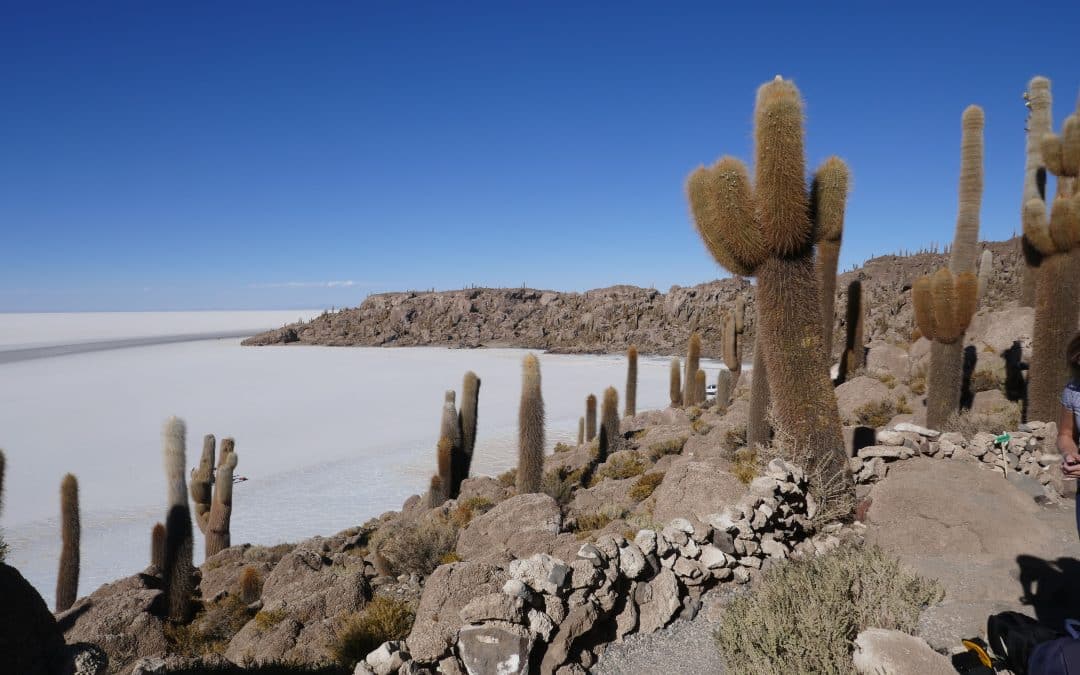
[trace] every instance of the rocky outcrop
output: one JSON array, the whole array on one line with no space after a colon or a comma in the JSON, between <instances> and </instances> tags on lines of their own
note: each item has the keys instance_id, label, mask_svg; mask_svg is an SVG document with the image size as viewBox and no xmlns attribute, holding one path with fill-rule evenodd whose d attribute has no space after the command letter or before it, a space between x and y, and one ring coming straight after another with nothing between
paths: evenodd
<instances>
[{"instance_id":1,"label":"rocky outcrop","mask_svg":"<svg viewBox=\"0 0 1080 675\"><path fill-rule=\"evenodd\" d=\"M488 512L472 521L461 533L456 548L458 555L467 560L508 560L514 557L538 551L550 551L562 527L562 513L557 503L547 494L524 494L507 499Z\"/></svg>"},{"instance_id":2,"label":"rocky outcrop","mask_svg":"<svg viewBox=\"0 0 1080 675\"><path fill-rule=\"evenodd\" d=\"M691 332L699 332L703 341L702 355L720 357L722 313L732 308L737 295L747 295L746 328L743 338L744 359L752 357L756 317L753 288L744 280L730 278L689 287L672 287L667 293L624 285L576 293L523 289L473 289L439 292L398 292L368 296L359 307L326 313L314 319L257 335L245 341L244 345L311 344L346 346L406 346L433 345L463 347L502 346L544 349L556 352L621 352L632 343L643 353L668 354L681 352ZM868 260L861 268L838 276L835 315L839 324L833 353L839 354L843 347L847 284L854 279L861 279L866 310L865 329L868 341L908 342L913 316L908 289L915 278L943 266L945 259L941 254L923 253L910 256L885 256ZM994 255L994 271L983 306L995 309L1013 305L1019 294L1020 265L1018 239L987 244Z\"/></svg>"}]
</instances>

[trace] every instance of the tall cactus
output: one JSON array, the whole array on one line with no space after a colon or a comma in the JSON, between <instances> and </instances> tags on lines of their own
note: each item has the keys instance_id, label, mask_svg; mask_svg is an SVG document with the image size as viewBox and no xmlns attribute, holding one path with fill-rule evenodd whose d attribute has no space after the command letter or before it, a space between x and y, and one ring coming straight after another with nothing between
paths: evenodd
<instances>
[{"instance_id":1,"label":"tall cactus","mask_svg":"<svg viewBox=\"0 0 1080 675\"><path fill-rule=\"evenodd\" d=\"M978 270L978 298L981 303L985 296L993 270L993 253L988 249L984 249L981 255Z\"/></svg>"},{"instance_id":2,"label":"tall cactus","mask_svg":"<svg viewBox=\"0 0 1080 675\"><path fill-rule=\"evenodd\" d=\"M163 432L164 461L167 480L169 508L166 521L166 539L163 572L165 607L165 618L174 622L185 623L191 618L192 601L195 588L193 556L193 539L190 512L187 499L187 488L185 480L185 466L186 426L180 418L172 417L165 424Z\"/></svg>"},{"instance_id":3,"label":"tall cactus","mask_svg":"<svg viewBox=\"0 0 1080 675\"><path fill-rule=\"evenodd\" d=\"M1033 342L1033 355L1029 376L1029 419L1044 421L1057 419L1058 401L1069 375L1066 349L1070 338L1075 334L1080 313L1080 179L1080 112L1066 117L1061 135L1047 134L1042 138L1041 153L1047 169L1057 177L1058 190L1047 221L1045 201L1035 196L1024 205L1024 235L1042 257L1037 279Z\"/></svg>"},{"instance_id":4,"label":"tall cactus","mask_svg":"<svg viewBox=\"0 0 1080 675\"><path fill-rule=\"evenodd\" d=\"M462 394L462 399L459 417L459 424L462 440L462 448L455 464L453 493L457 495L460 491L461 484L470 474L476 439L478 414L478 399L481 382L480 378L472 371L468 371L464 376Z\"/></svg>"},{"instance_id":5,"label":"tall cactus","mask_svg":"<svg viewBox=\"0 0 1080 675\"><path fill-rule=\"evenodd\" d=\"M519 448L517 484L517 490L519 494L539 492L541 488L543 468L545 435L545 416L541 385L541 376L539 362L535 355L529 353L524 359L522 388L519 411Z\"/></svg>"},{"instance_id":6,"label":"tall cactus","mask_svg":"<svg viewBox=\"0 0 1080 675\"><path fill-rule=\"evenodd\" d=\"M979 219L983 189L983 142L984 112L979 106L971 105L964 110L962 117L961 168L959 184L959 207L949 267L953 274L975 271L979 230Z\"/></svg>"},{"instance_id":7,"label":"tall cactus","mask_svg":"<svg viewBox=\"0 0 1080 675\"><path fill-rule=\"evenodd\" d=\"M607 387L604 392L601 410L601 422L598 447L597 463L603 463L610 454L618 450L620 443L618 407L618 393L613 387Z\"/></svg>"},{"instance_id":8,"label":"tall cactus","mask_svg":"<svg viewBox=\"0 0 1080 675\"><path fill-rule=\"evenodd\" d=\"M811 186L811 210L817 236L817 250L816 269L821 290L822 324L827 361L832 362L836 282L836 276L842 236L848 185L848 168L842 160L835 156L827 159L815 172Z\"/></svg>"},{"instance_id":9,"label":"tall cactus","mask_svg":"<svg viewBox=\"0 0 1080 675\"><path fill-rule=\"evenodd\" d=\"M670 404L672 408L677 408L682 406L683 402L680 370L681 370L680 362L677 357L673 357L670 364L669 387Z\"/></svg>"},{"instance_id":10,"label":"tall cactus","mask_svg":"<svg viewBox=\"0 0 1080 675\"><path fill-rule=\"evenodd\" d=\"M861 281L855 279L848 284L848 296L846 314L846 324L845 347L840 366L839 381L844 383L853 373L865 366L864 325L865 309L863 305L861 286Z\"/></svg>"},{"instance_id":11,"label":"tall cactus","mask_svg":"<svg viewBox=\"0 0 1080 675\"><path fill-rule=\"evenodd\" d=\"M452 390L445 391L443 411L440 423L439 440L437 459L442 486L448 493L448 498L455 498L458 485L455 465L460 466L464 452L463 447L463 436L461 426L461 418L455 406L456 393ZM444 472L441 444L443 439L449 440L450 445Z\"/></svg>"},{"instance_id":12,"label":"tall cactus","mask_svg":"<svg viewBox=\"0 0 1080 675\"><path fill-rule=\"evenodd\" d=\"M597 409L597 400L595 395L589 394L586 398L585 433L585 441L590 443L596 435Z\"/></svg>"},{"instance_id":13,"label":"tall cactus","mask_svg":"<svg viewBox=\"0 0 1080 675\"><path fill-rule=\"evenodd\" d=\"M759 338L755 343L754 358L752 368L752 374L746 438L748 447L753 448L760 444L767 444L770 440L770 432L768 412L770 405L770 395L768 378L764 355L764 346Z\"/></svg>"},{"instance_id":14,"label":"tall cactus","mask_svg":"<svg viewBox=\"0 0 1080 675\"><path fill-rule=\"evenodd\" d=\"M1052 99L1049 79L1038 75L1030 81L1025 97L1028 110L1024 179L1023 183L1021 205L1022 224L1024 221L1023 214L1029 201L1034 200L1046 201L1046 169L1042 156L1041 146L1043 137L1052 131ZM1021 249L1025 262L1021 299L1021 306L1035 307L1038 272L1043 257L1037 248L1033 246L1025 233L1021 238Z\"/></svg>"},{"instance_id":15,"label":"tall cactus","mask_svg":"<svg viewBox=\"0 0 1080 675\"><path fill-rule=\"evenodd\" d=\"M238 462L233 439L224 439L222 446L230 449L223 453L216 474L213 501L205 534L205 554L207 559L231 545L231 520L234 471Z\"/></svg>"},{"instance_id":16,"label":"tall cactus","mask_svg":"<svg viewBox=\"0 0 1080 675\"><path fill-rule=\"evenodd\" d=\"M699 367L701 344L701 339L699 334L695 332L689 336L683 383L683 391L682 398L686 406L692 406L698 404L696 386L696 373Z\"/></svg>"},{"instance_id":17,"label":"tall cactus","mask_svg":"<svg viewBox=\"0 0 1080 675\"><path fill-rule=\"evenodd\" d=\"M717 379L717 389L715 403L717 407L725 408L730 404L733 380L733 376L730 370L721 368L718 372Z\"/></svg>"},{"instance_id":18,"label":"tall cactus","mask_svg":"<svg viewBox=\"0 0 1080 675\"><path fill-rule=\"evenodd\" d=\"M78 482L75 476L69 473L64 476L61 485L61 524L62 546L56 588L56 613L65 611L73 605L77 597L80 565L80 536L81 532L78 490Z\"/></svg>"},{"instance_id":19,"label":"tall cactus","mask_svg":"<svg viewBox=\"0 0 1080 675\"><path fill-rule=\"evenodd\" d=\"M779 77L759 88L755 113L755 180L753 189L744 163L726 156L710 168L699 167L688 179L688 196L700 236L718 263L737 274L757 276L758 331L766 347L764 357L778 425L811 454L810 473L847 484L847 492L853 493L836 398L834 393L820 327L821 295L814 263L814 234L809 212L803 145L803 105L797 88Z\"/></svg>"},{"instance_id":20,"label":"tall cactus","mask_svg":"<svg viewBox=\"0 0 1080 675\"><path fill-rule=\"evenodd\" d=\"M977 277L970 271L955 275L944 267L933 274L921 277L913 283L912 296L916 323L923 335L932 340L927 401L927 426L940 429L949 416L959 409L962 384L962 362L954 362L949 347L960 343L977 306Z\"/></svg>"},{"instance_id":21,"label":"tall cactus","mask_svg":"<svg viewBox=\"0 0 1080 675\"><path fill-rule=\"evenodd\" d=\"M624 416L628 417L632 417L636 415L636 400L637 378L638 352L636 346L632 345L627 349L627 373L625 409Z\"/></svg>"}]
</instances>

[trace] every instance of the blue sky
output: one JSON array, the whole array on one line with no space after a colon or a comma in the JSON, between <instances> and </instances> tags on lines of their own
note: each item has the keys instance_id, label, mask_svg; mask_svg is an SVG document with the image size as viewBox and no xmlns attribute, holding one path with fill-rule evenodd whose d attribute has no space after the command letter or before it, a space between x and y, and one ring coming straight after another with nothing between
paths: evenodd
<instances>
[{"instance_id":1,"label":"blue sky","mask_svg":"<svg viewBox=\"0 0 1080 675\"><path fill-rule=\"evenodd\" d=\"M409 2L6 2L0 28L0 311L287 308L357 305L366 294L382 290L520 285L573 291L625 282L660 288L698 283L723 274L701 246L689 220L682 184L690 169L727 153L749 158L755 87L779 73L794 79L807 101L807 160L813 166L834 152L848 160L853 176L841 263L846 268L870 256L950 240L955 219L961 111L972 102L986 109L986 188L982 213L983 238L1006 239L1019 227L1025 112L1021 95L1030 76L1043 73L1053 81L1055 126L1077 105L1080 5L960 3L757 3L524 3L505 1L489 3Z\"/></svg>"}]
</instances>

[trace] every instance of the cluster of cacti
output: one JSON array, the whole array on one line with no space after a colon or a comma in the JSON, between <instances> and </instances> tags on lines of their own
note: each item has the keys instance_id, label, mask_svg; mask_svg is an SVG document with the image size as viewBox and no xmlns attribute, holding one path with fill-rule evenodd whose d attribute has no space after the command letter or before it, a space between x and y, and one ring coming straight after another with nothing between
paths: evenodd
<instances>
[{"instance_id":1,"label":"cluster of cacti","mask_svg":"<svg viewBox=\"0 0 1080 675\"><path fill-rule=\"evenodd\" d=\"M1046 169L1057 178L1057 190L1048 214L1045 200L1036 194L1024 203L1023 224L1025 238L1041 257L1037 273L1032 363L1029 373L1029 419L1044 421L1056 419L1061 392L1070 376L1066 350L1070 338L1076 333L1080 310L1080 110L1065 119L1061 134L1046 133L1041 137L1040 150ZM1047 84L1047 111L1049 115L1049 93Z\"/></svg>"},{"instance_id":2,"label":"cluster of cacti","mask_svg":"<svg viewBox=\"0 0 1080 675\"><path fill-rule=\"evenodd\" d=\"M445 393L436 448L437 472L431 477L427 499L428 505L432 508L458 496L463 481L468 478L476 439L479 389L482 381L470 370L464 375L462 391L462 403L460 411L456 408L456 392L449 389Z\"/></svg>"},{"instance_id":3,"label":"cluster of cacti","mask_svg":"<svg viewBox=\"0 0 1080 675\"><path fill-rule=\"evenodd\" d=\"M224 438L221 443L221 453L215 468L215 435L209 434L203 438L203 447L199 465L190 472L190 493L194 509L196 524L204 536L205 554L207 558L228 547L231 541L230 526L232 507L233 473L238 461L233 438Z\"/></svg>"},{"instance_id":4,"label":"cluster of cacti","mask_svg":"<svg viewBox=\"0 0 1080 675\"><path fill-rule=\"evenodd\" d=\"M1024 96L1028 110L1024 177L1022 190L1021 209L1022 228L1026 219L1024 215L1029 201L1038 200L1045 202L1046 196L1046 169L1042 156L1042 140L1052 129L1050 82L1046 77L1036 76L1029 83L1028 90ZM1021 252L1025 261L1021 298L1021 306L1035 307L1038 271L1042 261L1042 256L1038 249L1031 243L1025 231L1021 238Z\"/></svg>"},{"instance_id":5,"label":"cluster of cacti","mask_svg":"<svg viewBox=\"0 0 1080 675\"><path fill-rule=\"evenodd\" d=\"M78 482L75 476L69 473L64 476L61 485L61 531L62 545L56 587L56 613L62 612L70 608L77 598L80 564L80 545L81 531L78 489Z\"/></svg>"},{"instance_id":6,"label":"cluster of cacti","mask_svg":"<svg viewBox=\"0 0 1080 675\"><path fill-rule=\"evenodd\" d=\"M815 231L810 216L803 147L803 108L796 86L779 78L759 88L755 113L755 180L752 188L746 166L736 158L723 157L713 167L697 169L688 179L688 197L701 238L718 263L737 275L757 276L758 331L773 395L775 417L782 430L800 442L813 458L810 471L851 483L837 403L831 382L821 326L821 294L814 261Z\"/></svg>"},{"instance_id":7,"label":"cluster of cacti","mask_svg":"<svg viewBox=\"0 0 1080 675\"><path fill-rule=\"evenodd\" d=\"M977 289L977 296L980 303L983 301L993 272L993 253L988 249L984 249L981 255L978 268Z\"/></svg>"},{"instance_id":8,"label":"cluster of cacti","mask_svg":"<svg viewBox=\"0 0 1080 675\"><path fill-rule=\"evenodd\" d=\"M673 357L670 364L669 387L670 405L674 408L682 407L683 401L681 379L681 368L679 358Z\"/></svg>"},{"instance_id":9,"label":"cluster of cacti","mask_svg":"<svg viewBox=\"0 0 1080 675\"><path fill-rule=\"evenodd\" d=\"M842 237L848 186L848 170L846 164L837 157L829 157L816 171L812 180L810 196L812 217L816 226L817 248L816 269L821 291L822 326L827 360L832 363L834 315L837 267Z\"/></svg>"},{"instance_id":10,"label":"cluster of cacti","mask_svg":"<svg viewBox=\"0 0 1080 675\"><path fill-rule=\"evenodd\" d=\"M932 341L927 400L927 424L933 428L940 428L943 422L959 409L962 386L962 353L953 353L952 346L962 344L962 337L977 307L977 277L970 271L955 275L949 270L944 268L931 275L922 276L913 283L912 294L916 323L923 335Z\"/></svg>"},{"instance_id":11,"label":"cluster of cacti","mask_svg":"<svg viewBox=\"0 0 1080 675\"><path fill-rule=\"evenodd\" d=\"M541 491L543 470L545 435L545 416L541 385L540 363L534 354L529 354L524 358L521 396L519 408L519 433L517 479L517 490L519 494L534 493Z\"/></svg>"},{"instance_id":12,"label":"cluster of cacti","mask_svg":"<svg viewBox=\"0 0 1080 675\"><path fill-rule=\"evenodd\" d=\"M638 354L636 346L632 345L627 349L627 378L625 396L625 405L624 416L628 417L632 417L636 415L637 366Z\"/></svg>"},{"instance_id":13,"label":"cluster of cacti","mask_svg":"<svg viewBox=\"0 0 1080 675\"><path fill-rule=\"evenodd\" d=\"M585 442L591 442L596 435L597 411L597 400L595 394L589 394L586 398L585 433Z\"/></svg>"},{"instance_id":14,"label":"cluster of cacti","mask_svg":"<svg viewBox=\"0 0 1080 675\"><path fill-rule=\"evenodd\" d=\"M839 384L846 381L851 375L863 367L865 362L864 327L865 310L863 306L861 287L861 280L852 280L848 286L848 294L846 312L846 324L845 347L841 359L838 380Z\"/></svg>"},{"instance_id":15,"label":"cluster of cacti","mask_svg":"<svg viewBox=\"0 0 1080 675\"><path fill-rule=\"evenodd\" d=\"M193 555L193 536L185 476L186 450L186 426L180 418L172 417L164 425L163 436L164 463L168 489L168 509L165 527L166 532L162 573L164 588L165 618L174 622L185 623L191 618L193 597L195 586Z\"/></svg>"},{"instance_id":16,"label":"cluster of cacti","mask_svg":"<svg viewBox=\"0 0 1080 675\"><path fill-rule=\"evenodd\" d=\"M683 377L683 389L682 398L684 406L688 407L699 404L697 388L697 374L700 363L701 341L700 335L695 332L690 335L688 342L685 370Z\"/></svg>"},{"instance_id":17,"label":"cluster of cacti","mask_svg":"<svg viewBox=\"0 0 1080 675\"><path fill-rule=\"evenodd\" d=\"M918 279L911 288L917 326L923 335L933 341L929 374L926 423L933 428L940 428L951 415L959 410L963 385L963 335L977 307L978 295L978 279L974 273L983 182L983 137L984 115L980 107L972 105L963 111L958 215L948 268Z\"/></svg>"}]
</instances>

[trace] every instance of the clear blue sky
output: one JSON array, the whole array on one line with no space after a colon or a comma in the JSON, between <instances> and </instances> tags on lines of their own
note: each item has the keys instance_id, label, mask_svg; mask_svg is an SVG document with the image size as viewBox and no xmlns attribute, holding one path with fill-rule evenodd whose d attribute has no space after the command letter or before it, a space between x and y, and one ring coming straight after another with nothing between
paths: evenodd
<instances>
[{"instance_id":1,"label":"clear blue sky","mask_svg":"<svg viewBox=\"0 0 1080 675\"><path fill-rule=\"evenodd\" d=\"M1019 227L1025 112L1021 96L1031 75L1044 74L1053 81L1055 127L1075 107L1080 79L1080 3L1038 7L1033 3L857 3L738 3L304 2L5 2L0 32L0 311L279 308L357 305L369 292L394 289L521 285L574 291L624 282L660 288L694 284L722 275L692 231L682 181L692 168L726 153L749 157L755 87L778 73L794 79L807 101L807 158L812 166L834 152L848 160L854 175L841 262L845 268L872 255L950 240L955 218L961 111L972 102L986 109L986 190L982 213L983 238L1006 239Z\"/></svg>"}]
</instances>

